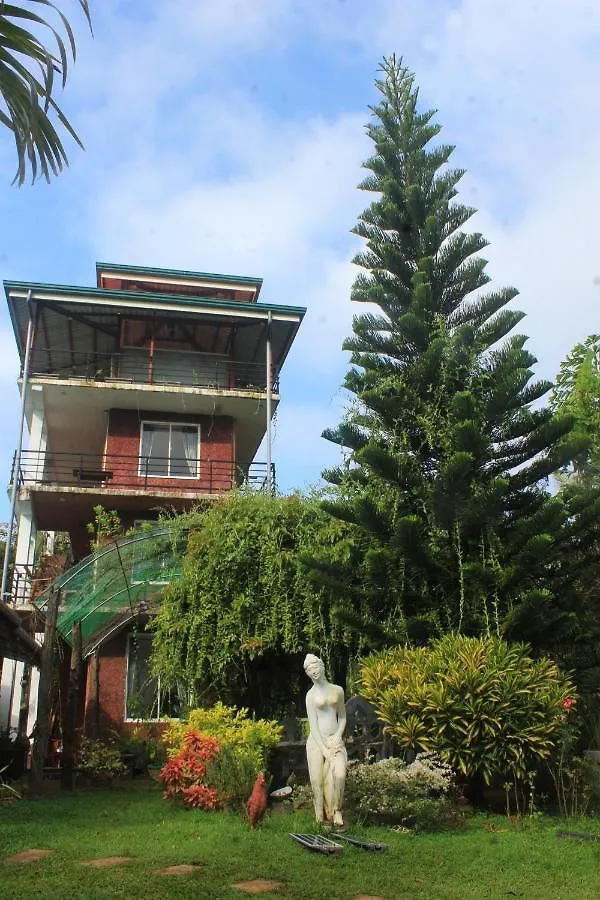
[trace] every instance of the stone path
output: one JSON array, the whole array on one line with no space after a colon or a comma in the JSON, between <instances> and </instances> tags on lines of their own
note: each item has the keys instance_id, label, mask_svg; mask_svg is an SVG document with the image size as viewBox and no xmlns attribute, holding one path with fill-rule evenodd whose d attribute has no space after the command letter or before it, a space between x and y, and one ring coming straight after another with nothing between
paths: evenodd
<instances>
[{"instance_id":1,"label":"stone path","mask_svg":"<svg viewBox=\"0 0 600 900\"><path fill-rule=\"evenodd\" d=\"M240 882L230 885L235 889L250 894L266 893L278 890L283 887L283 883L276 881L259 878L249 881Z\"/></svg>"},{"instance_id":2,"label":"stone path","mask_svg":"<svg viewBox=\"0 0 600 900\"><path fill-rule=\"evenodd\" d=\"M83 864L91 867L102 868L118 865L125 862L130 861L133 857L123 856L116 856L110 857L96 859L84 862Z\"/></svg>"},{"instance_id":3,"label":"stone path","mask_svg":"<svg viewBox=\"0 0 600 900\"><path fill-rule=\"evenodd\" d=\"M254 895L278 891L284 886L282 882L260 878L236 883L230 886L241 892ZM46 849L37 849L33 848L10 857L5 861L20 864L32 863L49 855L53 851ZM168 876L173 875L189 875L201 871L202 867L196 864L180 864L152 871L154 875ZM101 868L119 865L130 861L133 857L123 856L113 856L86 861L81 864L92 867ZM358 894L352 900L385 900L384 897L372 895Z\"/></svg>"},{"instance_id":4,"label":"stone path","mask_svg":"<svg viewBox=\"0 0 600 900\"><path fill-rule=\"evenodd\" d=\"M162 869L154 870L153 874L158 875L183 875L192 874L202 869L199 865L191 864L180 864L167 867Z\"/></svg>"},{"instance_id":5,"label":"stone path","mask_svg":"<svg viewBox=\"0 0 600 900\"><path fill-rule=\"evenodd\" d=\"M6 859L7 862L12 862L20 864L28 863L36 861L49 855L53 851L46 849L29 849Z\"/></svg>"}]
</instances>

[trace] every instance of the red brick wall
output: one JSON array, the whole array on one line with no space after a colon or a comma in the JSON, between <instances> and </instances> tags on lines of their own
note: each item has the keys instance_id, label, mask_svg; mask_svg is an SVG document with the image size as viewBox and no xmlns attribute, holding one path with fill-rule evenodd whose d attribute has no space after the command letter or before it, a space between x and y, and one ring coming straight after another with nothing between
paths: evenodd
<instances>
[{"instance_id":1,"label":"red brick wall","mask_svg":"<svg viewBox=\"0 0 600 900\"><path fill-rule=\"evenodd\" d=\"M139 728L139 722L125 722L125 700L127 669L127 637L130 632L126 626L121 632L100 647L98 653L99 674L98 713L94 713L94 668L92 659L88 657L85 681L85 695L83 719L78 719L78 727L83 726L84 733L89 737L94 736L94 717L98 725L97 737L106 740L114 740L115 732L122 733ZM144 722L144 729L155 735L165 726L161 723Z\"/></svg>"},{"instance_id":2,"label":"red brick wall","mask_svg":"<svg viewBox=\"0 0 600 900\"><path fill-rule=\"evenodd\" d=\"M94 721L97 717L98 729L98 737L105 738L115 737L110 733L115 729L119 729L123 722L125 714L126 645L126 631L123 631L110 641L100 647L98 657L99 673L98 713L94 709L94 667L91 660L88 660L85 696L85 733L91 736L94 731Z\"/></svg>"},{"instance_id":3,"label":"red brick wall","mask_svg":"<svg viewBox=\"0 0 600 900\"><path fill-rule=\"evenodd\" d=\"M132 410L112 409L109 414L106 469L113 472L109 487L152 488L159 490L177 488L182 491L197 490L203 493L219 492L230 489L232 485L234 443L233 438L233 420L229 417L216 417L187 415L165 414ZM178 422L200 425L200 475L198 479L161 478L151 477L146 479L138 474L141 425L142 421Z\"/></svg>"}]
</instances>

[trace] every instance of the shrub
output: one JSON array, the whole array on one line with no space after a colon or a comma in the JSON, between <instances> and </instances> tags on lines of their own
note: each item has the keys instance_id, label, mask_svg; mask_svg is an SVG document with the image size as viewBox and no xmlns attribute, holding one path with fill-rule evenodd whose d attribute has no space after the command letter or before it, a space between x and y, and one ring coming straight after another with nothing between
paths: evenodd
<instances>
[{"instance_id":1,"label":"shrub","mask_svg":"<svg viewBox=\"0 0 600 900\"><path fill-rule=\"evenodd\" d=\"M548 659L532 660L524 645L507 643L496 637L477 638L450 634L434 641L428 648L397 647L366 658L361 667L362 692L372 703L391 734L401 747L417 750L434 750L459 774L481 777L487 785L497 775L524 780L528 769L549 756L561 737L574 695L573 683Z\"/></svg>"},{"instance_id":2,"label":"shrub","mask_svg":"<svg viewBox=\"0 0 600 900\"><path fill-rule=\"evenodd\" d=\"M149 765L156 766L162 766L165 761L165 750L161 739L157 736L159 732L150 725L137 725L130 729L114 732L119 749L122 754L134 755L134 771L144 771Z\"/></svg>"},{"instance_id":3,"label":"shrub","mask_svg":"<svg viewBox=\"0 0 600 900\"><path fill-rule=\"evenodd\" d=\"M385 759L373 764L361 763L349 767L346 784L347 799L359 813L367 818L377 818L392 819L400 824L428 830L438 827L447 819L451 804L447 796L453 784L453 772L435 753L418 754L413 762L409 764L398 758Z\"/></svg>"},{"instance_id":4,"label":"shrub","mask_svg":"<svg viewBox=\"0 0 600 900\"><path fill-rule=\"evenodd\" d=\"M124 773L125 768L122 762L119 748L112 744L99 740L93 740L85 737L81 738L77 757L79 769L86 774L96 778L109 779Z\"/></svg>"},{"instance_id":5,"label":"shrub","mask_svg":"<svg viewBox=\"0 0 600 900\"><path fill-rule=\"evenodd\" d=\"M197 708L190 711L186 721L169 720L162 738L169 753L176 751L181 747L185 731L191 728L214 737L222 747L230 746L242 749L255 760L256 768L255 776L265 765L268 755L281 738L282 728L276 721L250 718L249 709L232 707L217 702L214 706L206 708Z\"/></svg>"},{"instance_id":6,"label":"shrub","mask_svg":"<svg viewBox=\"0 0 600 900\"><path fill-rule=\"evenodd\" d=\"M238 807L246 802L258 773L265 770L269 753L280 739L282 727L274 721L250 718L248 709L239 709L217 702L213 707L193 709L185 721L169 720L162 737L170 757L175 758L186 745L186 735L191 731L214 739L220 750L210 761L209 771L210 783L215 787L218 797L224 798L228 806Z\"/></svg>"},{"instance_id":7,"label":"shrub","mask_svg":"<svg viewBox=\"0 0 600 900\"><path fill-rule=\"evenodd\" d=\"M190 729L184 733L183 746L166 764L159 774L166 788L164 795L168 798L180 797L188 805L206 810L221 809L229 798L219 791L212 782L210 764L219 756L220 748L216 740L193 729Z\"/></svg>"}]
</instances>

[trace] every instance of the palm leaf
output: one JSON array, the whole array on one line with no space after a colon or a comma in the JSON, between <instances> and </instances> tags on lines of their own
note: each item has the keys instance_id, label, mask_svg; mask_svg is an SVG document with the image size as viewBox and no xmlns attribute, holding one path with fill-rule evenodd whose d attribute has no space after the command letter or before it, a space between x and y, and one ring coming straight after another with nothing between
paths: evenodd
<instances>
[{"instance_id":1,"label":"palm leaf","mask_svg":"<svg viewBox=\"0 0 600 900\"><path fill-rule=\"evenodd\" d=\"M14 180L20 185L24 183L29 166L33 183L40 174L48 181L68 164L67 155L55 123L82 147L82 143L52 96L56 73L60 74L63 88L66 83L69 57L76 58L76 45L71 25L60 9L50 0L28 0L28 4L48 7L59 17L62 28L62 34L45 19L30 9L0 0L0 124L12 131L17 153L17 170ZM52 39L52 44L46 44L25 26L47 29ZM89 0L77 0L80 6L91 29Z\"/></svg>"}]
</instances>

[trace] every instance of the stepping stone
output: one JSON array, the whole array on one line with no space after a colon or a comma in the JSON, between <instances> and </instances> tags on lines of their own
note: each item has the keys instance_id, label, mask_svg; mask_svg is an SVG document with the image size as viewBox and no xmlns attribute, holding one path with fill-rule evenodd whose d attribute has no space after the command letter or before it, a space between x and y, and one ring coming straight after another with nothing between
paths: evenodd
<instances>
[{"instance_id":1,"label":"stepping stone","mask_svg":"<svg viewBox=\"0 0 600 900\"><path fill-rule=\"evenodd\" d=\"M153 871L155 875L180 875L193 874L193 873L201 870L200 866L192 864L180 864Z\"/></svg>"},{"instance_id":2,"label":"stepping stone","mask_svg":"<svg viewBox=\"0 0 600 900\"><path fill-rule=\"evenodd\" d=\"M133 858L126 856L115 856L113 857L109 857L96 859L84 862L83 864L92 867L100 868L114 866L128 861Z\"/></svg>"},{"instance_id":3,"label":"stepping stone","mask_svg":"<svg viewBox=\"0 0 600 900\"><path fill-rule=\"evenodd\" d=\"M49 855L52 851L47 849L30 849L8 858L6 862L14 862L19 864L33 862L45 857Z\"/></svg>"},{"instance_id":4,"label":"stepping stone","mask_svg":"<svg viewBox=\"0 0 600 900\"><path fill-rule=\"evenodd\" d=\"M276 891L283 887L283 883L276 881L259 878L249 881L236 883L232 885L233 888L249 894L255 894L266 893Z\"/></svg>"},{"instance_id":5,"label":"stepping stone","mask_svg":"<svg viewBox=\"0 0 600 900\"><path fill-rule=\"evenodd\" d=\"M371 895L359 894L354 897L353 900L385 900L385 898L381 896L377 895Z\"/></svg>"}]
</instances>

